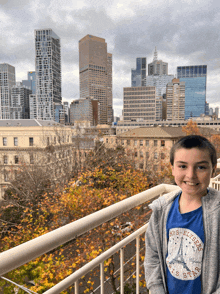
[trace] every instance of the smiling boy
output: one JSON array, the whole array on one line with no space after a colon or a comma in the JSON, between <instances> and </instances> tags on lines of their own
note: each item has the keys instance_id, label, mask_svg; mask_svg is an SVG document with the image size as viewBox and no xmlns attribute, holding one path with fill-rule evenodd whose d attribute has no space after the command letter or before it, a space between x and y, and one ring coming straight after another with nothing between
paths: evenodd
<instances>
[{"instance_id":1,"label":"smiling boy","mask_svg":"<svg viewBox=\"0 0 220 294\"><path fill-rule=\"evenodd\" d=\"M220 193L211 188L207 189L211 178L216 168L217 160L215 148L207 139L200 136L193 135L182 138L172 147L170 155L170 160L172 167L172 173L176 183L181 189L177 192L171 192L155 200L150 206L153 211L146 234L146 243L145 272L147 287L151 292L151 294L165 293L174 294L178 293L207 294L220 293L220 247Z\"/></svg>"}]
</instances>

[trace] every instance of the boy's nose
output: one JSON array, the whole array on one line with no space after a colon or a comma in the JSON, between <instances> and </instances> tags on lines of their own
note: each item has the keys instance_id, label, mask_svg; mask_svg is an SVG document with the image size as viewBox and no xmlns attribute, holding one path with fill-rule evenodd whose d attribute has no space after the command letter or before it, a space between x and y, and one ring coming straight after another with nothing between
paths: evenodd
<instances>
[{"instance_id":1,"label":"boy's nose","mask_svg":"<svg viewBox=\"0 0 220 294\"><path fill-rule=\"evenodd\" d=\"M196 178L196 172L194 168L188 168L187 171L187 177L189 178L193 178L191 179Z\"/></svg>"}]
</instances>

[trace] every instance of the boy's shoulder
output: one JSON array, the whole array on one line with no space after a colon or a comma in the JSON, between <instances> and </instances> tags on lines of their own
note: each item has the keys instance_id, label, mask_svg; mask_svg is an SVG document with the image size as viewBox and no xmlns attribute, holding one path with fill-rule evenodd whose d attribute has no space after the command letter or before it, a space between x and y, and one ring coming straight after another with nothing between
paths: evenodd
<instances>
[{"instance_id":1,"label":"boy's shoulder","mask_svg":"<svg viewBox=\"0 0 220 294\"><path fill-rule=\"evenodd\" d=\"M220 191L215 190L215 189L210 187L210 188L207 189L209 190L206 196L202 197L202 201L203 205L205 204L207 209L211 211L213 210L220 209Z\"/></svg>"},{"instance_id":2,"label":"boy's shoulder","mask_svg":"<svg viewBox=\"0 0 220 294\"><path fill-rule=\"evenodd\" d=\"M177 188L177 189L173 191L163 195L164 196L161 196L155 200L149 205L150 209L155 210L155 209L160 210L164 208L168 205L173 202L175 198L179 195L182 190L178 187Z\"/></svg>"}]
</instances>

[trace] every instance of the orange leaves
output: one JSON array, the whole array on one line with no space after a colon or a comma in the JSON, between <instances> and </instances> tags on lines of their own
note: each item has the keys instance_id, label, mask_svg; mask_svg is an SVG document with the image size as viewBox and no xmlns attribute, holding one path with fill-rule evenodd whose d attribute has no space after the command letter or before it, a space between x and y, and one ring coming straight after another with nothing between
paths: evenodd
<instances>
[{"instance_id":1,"label":"orange leaves","mask_svg":"<svg viewBox=\"0 0 220 294\"><path fill-rule=\"evenodd\" d=\"M201 135L201 134L198 127L196 122L194 122L191 120L189 120L187 124L187 125L182 127L182 131L186 133L186 135Z\"/></svg>"}]
</instances>

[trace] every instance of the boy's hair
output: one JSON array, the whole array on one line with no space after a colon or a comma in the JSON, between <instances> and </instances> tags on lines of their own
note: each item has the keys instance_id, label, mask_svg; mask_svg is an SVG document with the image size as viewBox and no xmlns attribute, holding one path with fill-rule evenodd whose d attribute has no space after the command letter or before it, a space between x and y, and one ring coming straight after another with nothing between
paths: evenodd
<instances>
[{"instance_id":1,"label":"boy's hair","mask_svg":"<svg viewBox=\"0 0 220 294\"><path fill-rule=\"evenodd\" d=\"M209 152L210 158L212 163L212 167L214 167L217 163L217 156L215 147L213 146L211 142L204 137L197 135L190 135L182 138L172 146L170 153L170 162L173 167L174 162L174 158L175 152L179 149L184 148L189 149L194 148L206 150Z\"/></svg>"}]
</instances>

